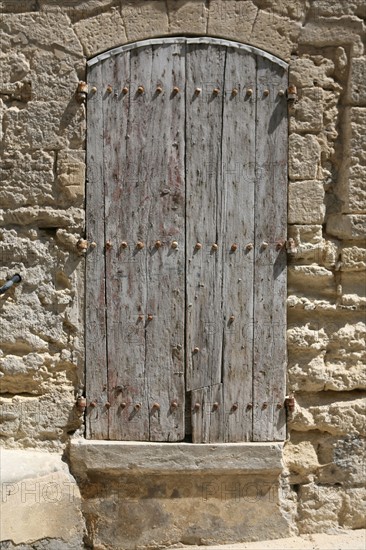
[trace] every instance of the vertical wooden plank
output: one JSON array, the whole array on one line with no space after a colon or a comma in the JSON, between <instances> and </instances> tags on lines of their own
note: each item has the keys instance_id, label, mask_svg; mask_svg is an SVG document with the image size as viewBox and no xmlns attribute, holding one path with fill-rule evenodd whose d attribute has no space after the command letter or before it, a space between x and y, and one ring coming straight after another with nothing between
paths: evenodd
<instances>
[{"instance_id":1,"label":"vertical wooden plank","mask_svg":"<svg viewBox=\"0 0 366 550\"><path fill-rule=\"evenodd\" d=\"M146 333L146 356L145 360L150 426L150 441L178 441L184 439L185 384L184 367L185 355L184 346L185 260L185 179L184 168L185 150L184 127L185 97L184 93L185 73L184 44L153 46L151 73L146 92L149 98L149 108L148 112L149 126L146 130L145 166L148 194L150 198L147 219L146 281L147 287L147 312L154 315Z\"/></svg>"},{"instance_id":2,"label":"vertical wooden plank","mask_svg":"<svg viewBox=\"0 0 366 550\"><path fill-rule=\"evenodd\" d=\"M187 74L186 103L186 201L187 222L186 243L186 265L187 325L186 330L187 362L187 390L194 390L214 384L221 383L222 370L222 249L223 245L221 163L222 105L223 107L224 72L226 51L224 47L190 44L187 48L186 68Z\"/></svg>"},{"instance_id":3,"label":"vertical wooden plank","mask_svg":"<svg viewBox=\"0 0 366 550\"><path fill-rule=\"evenodd\" d=\"M286 342L285 336L286 314L286 249L277 247L277 242L286 239L287 183L287 107L285 98L278 95L279 89L287 89L287 72L277 65L264 58L257 56L257 116L256 162L255 229L256 254L255 259L254 313L254 385L253 390L254 412L253 441L281 440L285 439L285 414L283 406L285 394Z\"/></svg>"},{"instance_id":4,"label":"vertical wooden plank","mask_svg":"<svg viewBox=\"0 0 366 550\"><path fill-rule=\"evenodd\" d=\"M105 276L104 253L104 197L103 174L103 105L102 76L101 63L90 68L88 74L89 89L96 87L98 93L90 93L88 98L87 111L88 122L87 141L87 174L86 197L86 233L88 241L96 243L96 247L88 252L86 259L86 316L85 333L86 347L85 352L87 369L86 382L86 395L88 403L92 402L94 406L88 406L86 413L86 437L92 439L106 439L108 435L108 410L105 406L107 399L106 327L105 306Z\"/></svg>"},{"instance_id":5,"label":"vertical wooden plank","mask_svg":"<svg viewBox=\"0 0 366 550\"><path fill-rule=\"evenodd\" d=\"M218 384L207 387L198 389L192 391L192 401L191 405L192 409L192 443L205 443L220 442L224 441L224 435L223 428L225 413L223 405L222 384Z\"/></svg>"},{"instance_id":6,"label":"vertical wooden plank","mask_svg":"<svg viewBox=\"0 0 366 550\"><path fill-rule=\"evenodd\" d=\"M223 384L225 413L225 441L231 442L252 440L252 411L253 309L254 215L255 157L255 95L246 94L248 89L255 89L256 73L255 57L247 52L229 48L227 52L225 75L225 92L223 114L222 147L223 178L222 185L225 190L224 212L223 281L223 312L224 316L223 337L224 342L223 357ZM237 246L236 251L231 250L233 245Z\"/></svg>"}]
</instances>

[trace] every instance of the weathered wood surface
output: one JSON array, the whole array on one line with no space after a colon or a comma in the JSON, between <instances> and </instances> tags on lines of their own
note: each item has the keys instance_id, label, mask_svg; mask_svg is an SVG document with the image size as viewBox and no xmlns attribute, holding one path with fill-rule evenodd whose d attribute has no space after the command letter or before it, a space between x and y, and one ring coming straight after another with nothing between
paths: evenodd
<instances>
[{"instance_id":1,"label":"weathered wood surface","mask_svg":"<svg viewBox=\"0 0 366 550\"><path fill-rule=\"evenodd\" d=\"M90 69L88 77L90 88L95 86L99 92L89 94L88 103L88 122L87 145L88 156L87 169L86 202L86 231L88 242L96 242L96 247L88 250L86 261L86 314L85 332L86 346L85 353L87 369L86 380L86 395L90 404L86 412L86 437L93 439L108 439L108 409L104 405L108 401L107 386L106 325L105 294L104 235L104 197L103 174L103 120L102 115L103 97L102 88L103 84L102 69L102 64L97 64Z\"/></svg>"},{"instance_id":2,"label":"weathered wood surface","mask_svg":"<svg viewBox=\"0 0 366 550\"><path fill-rule=\"evenodd\" d=\"M253 89L256 72L255 57L247 53L228 49L225 70L225 94L222 118L222 185L225 195L222 215L224 222L223 233L224 237L223 256L223 337L224 341L223 356L223 387L225 411L225 441L231 442L252 440L252 398L253 324L253 268L254 248L250 248L254 241L255 140L255 97L246 94L246 89ZM235 252L230 249L234 243L238 246Z\"/></svg>"},{"instance_id":3,"label":"weathered wood surface","mask_svg":"<svg viewBox=\"0 0 366 550\"><path fill-rule=\"evenodd\" d=\"M221 169L221 144L224 77L226 49L222 47L188 45L186 60L187 67L186 114L186 204L187 221L186 290L187 298L186 331L187 353L187 390L193 390L221 382L223 333L222 320L222 264L223 230L222 211L223 193ZM212 245L217 245L216 252Z\"/></svg>"},{"instance_id":4,"label":"weathered wood surface","mask_svg":"<svg viewBox=\"0 0 366 550\"><path fill-rule=\"evenodd\" d=\"M287 88L287 74L283 69L267 60L257 56L256 166L255 229L254 333L253 396L254 407L253 430L253 441L283 440L286 434L284 405L285 389L286 355L286 252L284 248L279 249L278 243L286 238L287 182L287 107L285 98L278 95L278 90Z\"/></svg>"}]
</instances>

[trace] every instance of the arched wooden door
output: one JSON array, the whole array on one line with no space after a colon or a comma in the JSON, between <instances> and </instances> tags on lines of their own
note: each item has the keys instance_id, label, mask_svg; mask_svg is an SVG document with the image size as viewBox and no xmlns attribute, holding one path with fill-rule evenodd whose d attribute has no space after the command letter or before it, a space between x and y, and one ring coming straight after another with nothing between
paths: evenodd
<instances>
[{"instance_id":1,"label":"arched wooden door","mask_svg":"<svg viewBox=\"0 0 366 550\"><path fill-rule=\"evenodd\" d=\"M285 349L286 252L283 246L286 236L287 145L286 64L263 51L222 40L175 38L136 43L102 54L89 62L87 117L87 238L97 246L88 250L86 266L86 353L87 437L95 439L181 441L190 433L194 442L281 441L285 435Z\"/></svg>"}]
</instances>

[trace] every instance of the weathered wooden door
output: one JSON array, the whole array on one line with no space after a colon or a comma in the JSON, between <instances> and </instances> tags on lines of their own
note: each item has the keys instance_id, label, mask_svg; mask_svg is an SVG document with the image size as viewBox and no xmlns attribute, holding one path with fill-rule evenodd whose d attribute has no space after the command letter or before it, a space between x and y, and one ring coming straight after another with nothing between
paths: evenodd
<instances>
[{"instance_id":1,"label":"weathered wooden door","mask_svg":"<svg viewBox=\"0 0 366 550\"><path fill-rule=\"evenodd\" d=\"M97 439L179 441L191 434L193 442L221 442L283 440L285 435L285 331L286 253L283 245L286 235L287 143L287 105L283 91L287 88L287 66L282 61L256 49L221 40L176 38L150 41L116 49L89 61L88 131L87 136L88 175L87 184L87 239L97 244L87 252L86 295L86 353L87 437Z\"/></svg>"}]
</instances>

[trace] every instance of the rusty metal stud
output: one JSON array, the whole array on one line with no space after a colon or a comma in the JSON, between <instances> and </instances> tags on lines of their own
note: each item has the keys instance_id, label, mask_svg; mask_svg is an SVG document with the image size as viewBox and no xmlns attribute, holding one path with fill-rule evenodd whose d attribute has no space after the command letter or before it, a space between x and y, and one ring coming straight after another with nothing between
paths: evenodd
<instances>
[{"instance_id":1,"label":"rusty metal stud","mask_svg":"<svg viewBox=\"0 0 366 550\"><path fill-rule=\"evenodd\" d=\"M197 242L195 246L196 251L197 250L200 250L202 248L202 244L199 242Z\"/></svg>"},{"instance_id":2,"label":"rusty metal stud","mask_svg":"<svg viewBox=\"0 0 366 550\"><path fill-rule=\"evenodd\" d=\"M106 89L107 93L112 93L113 89L111 85L108 85Z\"/></svg>"},{"instance_id":3,"label":"rusty metal stud","mask_svg":"<svg viewBox=\"0 0 366 550\"><path fill-rule=\"evenodd\" d=\"M234 242L231 246L231 252L235 252L238 248L238 245L235 243Z\"/></svg>"},{"instance_id":4,"label":"rusty metal stud","mask_svg":"<svg viewBox=\"0 0 366 550\"><path fill-rule=\"evenodd\" d=\"M285 94L284 90L280 89L282 90L279 90L278 95L281 97L283 97Z\"/></svg>"},{"instance_id":5,"label":"rusty metal stud","mask_svg":"<svg viewBox=\"0 0 366 550\"><path fill-rule=\"evenodd\" d=\"M138 94L143 94L144 92L144 88L141 84L140 86L138 86L137 90Z\"/></svg>"},{"instance_id":6,"label":"rusty metal stud","mask_svg":"<svg viewBox=\"0 0 366 550\"><path fill-rule=\"evenodd\" d=\"M144 243L142 241L138 241L136 244L136 248L140 250L144 248Z\"/></svg>"},{"instance_id":7,"label":"rusty metal stud","mask_svg":"<svg viewBox=\"0 0 366 550\"><path fill-rule=\"evenodd\" d=\"M213 251L217 251L218 249L218 244L214 243L213 243L211 248L212 248Z\"/></svg>"},{"instance_id":8,"label":"rusty metal stud","mask_svg":"<svg viewBox=\"0 0 366 550\"><path fill-rule=\"evenodd\" d=\"M81 396L77 398L77 408L82 411L84 411L87 405L86 398Z\"/></svg>"},{"instance_id":9,"label":"rusty metal stud","mask_svg":"<svg viewBox=\"0 0 366 550\"><path fill-rule=\"evenodd\" d=\"M201 93L202 89L198 87L195 89L195 95L199 95Z\"/></svg>"},{"instance_id":10,"label":"rusty metal stud","mask_svg":"<svg viewBox=\"0 0 366 550\"><path fill-rule=\"evenodd\" d=\"M156 91L157 95L158 94L162 93L163 89L161 86L157 86Z\"/></svg>"},{"instance_id":11,"label":"rusty metal stud","mask_svg":"<svg viewBox=\"0 0 366 550\"><path fill-rule=\"evenodd\" d=\"M277 409L280 409L278 410L282 409L283 405L281 403L277 403Z\"/></svg>"},{"instance_id":12,"label":"rusty metal stud","mask_svg":"<svg viewBox=\"0 0 366 550\"><path fill-rule=\"evenodd\" d=\"M220 92L219 88L214 88L213 93L213 95L217 96L217 94L218 96Z\"/></svg>"},{"instance_id":13,"label":"rusty metal stud","mask_svg":"<svg viewBox=\"0 0 366 550\"><path fill-rule=\"evenodd\" d=\"M128 93L129 89L127 86L124 86L122 89L122 93L125 95Z\"/></svg>"},{"instance_id":14,"label":"rusty metal stud","mask_svg":"<svg viewBox=\"0 0 366 550\"><path fill-rule=\"evenodd\" d=\"M122 241L121 246L124 250L125 249L128 247L128 243L126 241Z\"/></svg>"},{"instance_id":15,"label":"rusty metal stud","mask_svg":"<svg viewBox=\"0 0 366 550\"><path fill-rule=\"evenodd\" d=\"M219 403L218 402L214 402L212 406L212 408L214 411L218 410L219 406Z\"/></svg>"},{"instance_id":16,"label":"rusty metal stud","mask_svg":"<svg viewBox=\"0 0 366 550\"><path fill-rule=\"evenodd\" d=\"M93 240L90 244L90 248L91 248L93 249L97 247L97 243L94 241Z\"/></svg>"},{"instance_id":17,"label":"rusty metal stud","mask_svg":"<svg viewBox=\"0 0 366 550\"><path fill-rule=\"evenodd\" d=\"M290 85L287 89L287 99L290 104L293 104L297 102L298 96L297 91L297 87L294 85Z\"/></svg>"},{"instance_id":18,"label":"rusty metal stud","mask_svg":"<svg viewBox=\"0 0 366 550\"><path fill-rule=\"evenodd\" d=\"M295 408L295 400L294 396L290 395L285 398L285 404L287 411L291 413L294 412Z\"/></svg>"},{"instance_id":19,"label":"rusty metal stud","mask_svg":"<svg viewBox=\"0 0 366 550\"><path fill-rule=\"evenodd\" d=\"M97 91L97 87L95 86L94 85L91 89L91 93L95 94Z\"/></svg>"},{"instance_id":20,"label":"rusty metal stud","mask_svg":"<svg viewBox=\"0 0 366 550\"><path fill-rule=\"evenodd\" d=\"M193 353L197 354L200 350L200 348L199 347L195 347L193 350Z\"/></svg>"},{"instance_id":21,"label":"rusty metal stud","mask_svg":"<svg viewBox=\"0 0 366 550\"><path fill-rule=\"evenodd\" d=\"M178 402L175 400L173 400L170 405L172 409L177 409L178 407Z\"/></svg>"},{"instance_id":22,"label":"rusty metal stud","mask_svg":"<svg viewBox=\"0 0 366 550\"><path fill-rule=\"evenodd\" d=\"M155 410L160 410L161 407L159 403L158 402L154 402L152 406L152 409Z\"/></svg>"},{"instance_id":23,"label":"rusty metal stud","mask_svg":"<svg viewBox=\"0 0 366 550\"><path fill-rule=\"evenodd\" d=\"M88 87L87 83L83 81L80 81L78 84L76 92L76 98L80 103L84 103L85 102L87 97Z\"/></svg>"},{"instance_id":24,"label":"rusty metal stud","mask_svg":"<svg viewBox=\"0 0 366 550\"><path fill-rule=\"evenodd\" d=\"M263 410L267 409L268 405L267 401L266 403L265 401L262 405L262 410Z\"/></svg>"},{"instance_id":25,"label":"rusty metal stud","mask_svg":"<svg viewBox=\"0 0 366 550\"><path fill-rule=\"evenodd\" d=\"M276 250L280 250L285 247L286 241L283 239L282 239L277 241L276 242Z\"/></svg>"},{"instance_id":26,"label":"rusty metal stud","mask_svg":"<svg viewBox=\"0 0 366 550\"><path fill-rule=\"evenodd\" d=\"M110 401L109 403L108 400L105 404L105 406L108 410L111 406Z\"/></svg>"},{"instance_id":27,"label":"rusty metal stud","mask_svg":"<svg viewBox=\"0 0 366 550\"><path fill-rule=\"evenodd\" d=\"M261 248L267 248L268 246L268 242L264 241L261 243Z\"/></svg>"},{"instance_id":28,"label":"rusty metal stud","mask_svg":"<svg viewBox=\"0 0 366 550\"><path fill-rule=\"evenodd\" d=\"M84 239L79 239L76 244L76 247L79 253L84 254L86 253L88 246L88 241Z\"/></svg>"},{"instance_id":29,"label":"rusty metal stud","mask_svg":"<svg viewBox=\"0 0 366 550\"><path fill-rule=\"evenodd\" d=\"M253 243L248 243L246 246L246 250L249 251L253 249L254 247Z\"/></svg>"},{"instance_id":30,"label":"rusty metal stud","mask_svg":"<svg viewBox=\"0 0 366 550\"><path fill-rule=\"evenodd\" d=\"M153 315L151 314L150 313L147 317L148 321L152 321L153 319Z\"/></svg>"},{"instance_id":31,"label":"rusty metal stud","mask_svg":"<svg viewBox=\"0 0 366 550\"><path fill-rule=\"evenodd\" d=\"M234 322L235 318L234 314L233 316L232 314L229 318L229 322L232 323Z\"/></svg>"},{"instance_id":32,"label":"rusty metal stud","mask_svg":"<svg viewBox=\"0 0 366 550\"><path fill-rule=\"evenodd\" d=\"M247 406L247 410L251 410L253 408L253 404L252 403L248 403Z\"/></svg>"},{"instance_id":33,"label":"rusty metal stud","mask_svg":"<svg viewBox=\"0 0 366 550\"><path fill-rule=\"evenodd\" d=\"M196 402L194 405L193 410L197 411L200 410L201 406L200 403Z\"/></svg>"},{"instance_id":34,"label":"rusty metal stud","mask_svg":"<svg viewBox=\"0 0 366 550\"><path fill-rule=\"evenodd\" d=\"M237 88L233 88L231 94L232 96L236 96L238 94L238 90Z\"/></svg>"},{"instance_id":35,"label":"rusty metal stud","mask_svg":"<svg viewBox=\"0 0 366 550\"><path fill-rule=\"evenodd\" d=\"M232 406L232 411L236 411L238 408L239 407L238 403L234 403Z\"/></svg>"},{"instance_id":36,"label":"rusty metal stud","mask_svg":"<svg viewBox=\"0 0 366 550\"><path fill-rule=\"evenodd\" d=\"M266 97L268 97L270 92L268 91L270 90L266 89L263 91L263 95Z\"/></svg>"},{"instance_id":37,"label":"rusty metal stud","mask_svg":"<svg viewBox=\"0 0 366 550\"><path fill-rule=\"evenodd\" d=\"M249 96L251 96L253 94L253 90L250 88L249 87L246 91L246 95Z\"/></svg>"},{"instance_id":38,"label":"rusty metal stud","mask_svg":"<svg viewBox=\"0 0 366 550\"><path fill-rule=\"evenodd\" d=\"M162 244L160 240L157 240L155 243L155 248L160 248Z\"/></svg>"},{"instance_id":39,"label":"rusty metal stud","mask_svg":"<svg viewBox=\"0 0 366 550\"><path fill-rule=\"evenodd\" d=\"M139 316L138 314L138 320L139 322L143 321L144 317L141 313Z\"/></svg>"},{"instance_id":40,"label":"rusty metal stud","mask_svg":"<svg viewBox=\"0 0 366 550\"><path fill-rule=\"evenodd\" d=\"M173 241L171 244L171 248L176 249L178 248L178 243L177 241Z\"/></svg>"},{"instance_id":41,"label":"rusty metal stud","mask_svg":"<svg viewBox=\"0 0 366 550\"><path fill-rule=\"evenodd\" d=\"M126 402L122 402L120 405L121 410L122 409L125 409L126 407Z\"/></svg>"},{"instance_id":42,"label":"rusty metal stud","mask_svg":"<svg viewBox=\"0 0 366 550\"><path fill-rule=\"evenodd\" d=\"M111 241L107 241L105 245L106 250L110 250L112 248L112 244Z\"/></svg>"},{"instance_id":43,"label":"rusty metal stud","mask_svg":"<svg viewBox=\"0 0 366 550\"><path fill-rule=\"evenodd\" d=\"M137 411L141 409L141 403L137 403L134 405L134 409Z\"/></svg>"},{"instance_id":44,"label":"rusty metal stud","mask_svg":"<svg viewBox=\"0 0 366 550\"><path fill-rule=\"evenodd\" d=\"M175 86L173 88L173 92L175 95L179 93L180 91L179 87Z\"/></svg>"},{"instance_id":45,"label":"rusty metal stud","mask_svg":"<svg viewBox=\"0 0 366 550\"><path fill-rule=\"evenodd\" d=\"M89 406L92 408L95 408L97 405L95 401L91 401L93 402L90 402Z\"/></svg>"}]
</instances>

